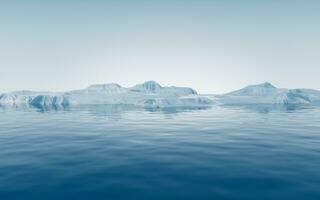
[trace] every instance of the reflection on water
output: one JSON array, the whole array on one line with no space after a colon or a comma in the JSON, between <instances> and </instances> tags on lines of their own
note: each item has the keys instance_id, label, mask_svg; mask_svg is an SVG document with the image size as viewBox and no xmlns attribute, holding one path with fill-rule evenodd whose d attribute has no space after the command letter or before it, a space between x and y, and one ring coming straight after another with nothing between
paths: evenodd
<instances>
[{"instance_id":1,"label":"reflection on water","mask_svg":"<svg viewBox=\"0 0 320 200\"><path fill-rule=\"evenodd\" d=\"M59 111L70 112L85 111L89 112L93 115L100 116L108 116L121 115L121 113L132 111L139 111L158 112L166 114L173 114L182 112L197 111L205 110L213 108L211 106L191 107L178 107L156 108L144 108L139 106L122 104L108 104L104 105L87 105L65 106L58 105L46 106L0 106L0 110L30 111L46 112ZM316 106L301 105L285 104L258 104L238 105L235 104L231 105L221 105L222 108L241 109L259 113L282 112L288 112L301 110L306 109L313 109L318 107ZM213 106L215 108L221 106Z\"/></svg>"},{"instance_id":2,"label":"reflection on water","mask_svg":"<svg viewBox=\"0 0 320 200\"><path fill-rule=\"evenodd\" d=\"M306 109L318 108L315 106L303 105L285 104L251 104L249 105L228 105L230 106L225 105L224 107L235 108L243 109L252 111L260 113L268 113L276 111L281 112L288 112L301 110Z\"/></svg>"},{"instance_id":3,"label":"reflection on water","mask_svg":"<svg viewBox=\"0 0 320 200\"><path fill-rule=\"evenodd\" d=\"M192 106L184 107L177 107L155 108L146 108L134 105L120 104L103 104L99 105L78 105L68 106L70 105L63 106L59 105L43 106L27 106L23 105L15 106L1 106L0 104L0 109L3 110L27 111L48 112L58 111L71 112L75 112L79 111L81 112L85 111L89 112L93 115L100 116L108 116L121 115L121 113L132 111L142 111L155 112L159 112L167 114L173 114L183 112L194 111L205 110L211 108L210 106L204 106L196 107L198 106L190 107Z\"/></svg>"},{"instance_id":4,"label":"reflection on water","mask_svg":"<svg viewBox=\"0 0 320 200\"><path fill-rule=\"evenodd\" d=\"M44 199L124 199L154 200L173 199L240 199L253 200L282 199L298 200L305 199L316 200L320 199L319 185L320 181L320 109L316 107L294 107L262 105L240 106L214 106L210 108L189 108L147 109L126 105L94 105L57 108L17 108L1 107L0 116L0 199L21 199L25 200Z\"/></svg>"}]
</instances>

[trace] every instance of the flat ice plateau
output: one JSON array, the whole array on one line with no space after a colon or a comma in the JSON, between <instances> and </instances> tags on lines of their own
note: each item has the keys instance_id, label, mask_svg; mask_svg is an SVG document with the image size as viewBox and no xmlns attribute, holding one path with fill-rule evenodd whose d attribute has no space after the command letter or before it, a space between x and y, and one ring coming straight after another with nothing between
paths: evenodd
<instances>
[{"instance_id":1,"label":"flat ice plateau","mask_svg":"<svg viewBox=\"0 0 320 200\"><path fill-rule=\"evenodd\" d=\"M256 85L251 85L236 91L221 95L199 95L194 89L185 87L174 87L176 86L166 87L162 86L154 81L149 81L136 85L132 87L126 88L114 83L108 84L92 85L85 89L58 93L50 92L18 91L0 94L0 106L30 106L41 107L54 106L87 105L101 105L103 104L118 105L118 104L139 106L147 108L187 107L205 107L213 105L238 105L261 104L294 105L320 105L320 91L309 89L285 89L277 88L268 82Z\"/></svg>"}]
</instances>

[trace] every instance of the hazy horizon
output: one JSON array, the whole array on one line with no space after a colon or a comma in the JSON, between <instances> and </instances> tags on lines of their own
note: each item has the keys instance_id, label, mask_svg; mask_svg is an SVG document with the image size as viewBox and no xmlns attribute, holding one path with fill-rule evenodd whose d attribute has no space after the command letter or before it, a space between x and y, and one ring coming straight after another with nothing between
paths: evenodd
<instances>
[{"instance_id":1,"label":"hazy horizon","mask_svg":"<svg viewBox=\"0 0 320 200\"><path fill-rule=\"evenodd\" d=\"M1 1L0 6L0 22L1 26L0 37L0 93L18 90L61 91L81 89L93 84L116 83L128 87L150 80L154 80L165 86L177 86L192 87L200 93L223 93L238 89L248 85L269 82L280 88L305 88L320 89L320 61L319 57L320 47L320 2L312 0L303 1L275 0L265 1L243 0L210 1L206 0L192 1L173 0L160 2L141 0L111 0L107 1L95 0L43 1L31 0L27 2L16 0L14 1Z\"/></svg>"}]
</instances>

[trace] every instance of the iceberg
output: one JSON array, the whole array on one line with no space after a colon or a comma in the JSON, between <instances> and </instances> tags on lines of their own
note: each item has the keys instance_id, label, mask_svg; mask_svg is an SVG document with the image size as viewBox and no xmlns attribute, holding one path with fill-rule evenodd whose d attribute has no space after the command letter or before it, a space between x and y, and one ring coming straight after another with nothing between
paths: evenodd
<instances>
[{"instance_id":1,"label":"iceberg","mask_svg":"<svg viewBox=\"0 0 320 200\"><path fill-rule=\"evenodd\" d=\"M147 81L141 84L138 84L132 87L123 87L116 83L92 85L84 89L58 93L50 92L18 91L6 93L0 95L0 106L21 106L48 107L52 106L57 107L62 107L76 105L130 105L148 108L186 107L208 107L214 104L221 105L242 105L265 104L288 105L320 105L320 91L309 89L288 89L278 88L267 82L255 85L250 85L241 89L222 95L206 95L208 96L199 95L194 89L186 87L162 86L158 83L154 81Z\"/></svg>"},{"instance_id":2,"label":"iceberg","mask_svg":"<svg viewBox=\"0 0 320 200\"><path fill-rule=\"evenodd\" d=\"M0 97L0 105L6 105L16 106L23 105L39 107L56 106L83 105L119 104L140 106L148 108L182 107L190 107L209 106L213 103L209 98L198 95L198 94L194 89L185 87L164 87L154 81L149 81L136 85L132 87L126 88L114 83L108 84L92 85L84 89L59 93L45 92L19 91L2 94Z\"/></svg>"},{"instance_id":3,"label":"iceberg","mask_svg":"<svg viewBox=\"0 0 320 200\"><path fill-rule=\"evenodd\" d=\"M255 85L251 85L239 90L234 91L220 96L216 96L217 101L221 104L235 105L248 104L272 104L295 105L313 105L320 104L320 91L309 89L286 89L278 88L267 82L261 84Z\"/></svg>"}]
</instances>

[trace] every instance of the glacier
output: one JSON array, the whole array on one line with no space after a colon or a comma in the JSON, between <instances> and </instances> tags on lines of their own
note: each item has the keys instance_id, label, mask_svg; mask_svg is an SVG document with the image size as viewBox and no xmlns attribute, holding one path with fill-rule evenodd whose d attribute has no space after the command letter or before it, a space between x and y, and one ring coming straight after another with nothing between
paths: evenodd
<instances>
[{"instance_id":1,"label":"glacier","mask_svg":"<svg viewBox=\"0 0 320 200\"><path fill-rule=\"evenodd\" d=\"M170 86L172 87L165 87L154 81L146 81L146 82L127 88L114 83L93 85L81 90L74 90L66 92L57 93L49 92L19 91L7 93L0 95L0 105L5 106L28 106L43 107L58 106L85 105L114 104L133 105L148 108L184 107L197 107L210 106L213 102L209 98L201 96L192 88Z\"/></svg>"}]
</instances>

